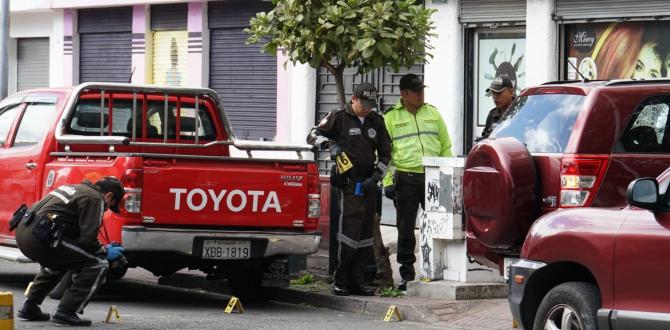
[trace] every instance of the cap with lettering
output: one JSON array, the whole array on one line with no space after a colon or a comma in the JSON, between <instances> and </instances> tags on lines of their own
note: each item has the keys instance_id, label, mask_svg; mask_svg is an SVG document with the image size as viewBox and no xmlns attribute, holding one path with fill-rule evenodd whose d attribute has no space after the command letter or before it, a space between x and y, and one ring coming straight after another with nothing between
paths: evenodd
<instances>
[{"instance_id":1,"label":"cap with lettering","mask_svg":"<svg viewBox=\"0 0 670 330\"><path fill-rule=\"evenodd\" d=\"M509 74L501 74L496 76L491 83L490 87L486 89L486 95L490 97L493 92L499 92L503 91L506 87L515 88L516 81L510 78Z\"/></svg>"},{"instance_id":2,"label":"cap with lettering","mask_svg":"<svg viewBox=\"0 0 670 330\"><path fill-rule=\"evenodd\" d=\"M360 100L363 104L366 109L377 109L377 104L378 92L376 88L370 83L364 82L357 85L354 90L354 96Z\"/></svg>"}]
</instances>

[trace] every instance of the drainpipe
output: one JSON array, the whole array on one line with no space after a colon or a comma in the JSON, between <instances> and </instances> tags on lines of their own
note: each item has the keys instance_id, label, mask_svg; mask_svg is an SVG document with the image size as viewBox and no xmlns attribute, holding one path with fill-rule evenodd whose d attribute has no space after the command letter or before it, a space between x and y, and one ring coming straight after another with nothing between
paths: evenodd
<instances>
[{"instance_id":1,"label":"drainpipe","mask_svg":"<svg viewBox=\"0 0 670 330\"><path fill-rule=\"evenodd\" d=\"M8 52L9 44L9 0L0 0L0 99L4 99L7 95L8 91L8 74L9 76L8 68L9 56Z\"/></svg>"}]
</instances>

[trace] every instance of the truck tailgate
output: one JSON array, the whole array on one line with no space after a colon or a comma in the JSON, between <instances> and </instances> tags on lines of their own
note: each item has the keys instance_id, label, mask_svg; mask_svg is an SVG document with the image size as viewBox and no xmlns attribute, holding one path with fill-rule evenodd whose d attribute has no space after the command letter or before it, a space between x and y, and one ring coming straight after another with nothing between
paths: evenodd
<instances>
[{"instance_id":1,"label":"truck tailgate","mask_svg":"<svg viewBox=\"0 0 670 330\"><path fill-rule=\"evenodd\" d=\"M307 165L296 162L275 161L271 162L245 161L222 161L180 160L151 160L145 161L143 172L142 199L142 214L144 221L159 225L242 227L262 227L285 228L301 227L301 223L306 219L307 201Z\"/></svg>"}]
</instances>

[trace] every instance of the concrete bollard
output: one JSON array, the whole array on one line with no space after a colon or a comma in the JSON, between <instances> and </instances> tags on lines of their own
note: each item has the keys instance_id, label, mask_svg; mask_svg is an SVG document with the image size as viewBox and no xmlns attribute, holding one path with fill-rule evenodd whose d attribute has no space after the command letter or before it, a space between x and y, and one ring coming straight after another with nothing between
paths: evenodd
<instances>
[{"instance_id":1,"label":"concrete bollard","mask_svg":"<svg viewBox=\"0 0 670 330\"><path fill-rule=\"evenodd\" d=\"M0 330L14 330L13 307L13 294L10 292L0 292Z\"/></svg>"}]
</instances>

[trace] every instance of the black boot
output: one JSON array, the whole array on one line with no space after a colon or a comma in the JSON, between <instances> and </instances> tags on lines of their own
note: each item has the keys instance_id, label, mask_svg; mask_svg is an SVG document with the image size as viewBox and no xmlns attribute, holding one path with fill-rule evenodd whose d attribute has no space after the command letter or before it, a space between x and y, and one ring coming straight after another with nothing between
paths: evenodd
<instances>
[{"instance_id":1,"label":"black boot","mask_svg":"<svg viewBox=\"0 0 670 330\"><path fill-rule=\"evenodd\" d=\"M17 313L17 317L30 321L47 321L50 317L48 313L42 312L38 304L31 300L28 299L23 302Z\"/></svg>"},{"instance_id":2,"label":"black boot","mask_svg":"<svg viewBox=\"0 0 670 330\"><path fill-rule=\"evenodd\" d=\"M60 306L59 306L56 312L51 316L51 321L58 324L72 326L89 326L92 324L91 320L83 318L79 318L77 314L74 312Z\"/></svg>"}]
</instances>

